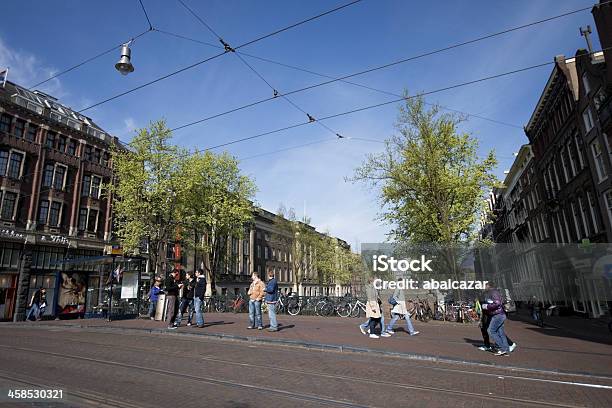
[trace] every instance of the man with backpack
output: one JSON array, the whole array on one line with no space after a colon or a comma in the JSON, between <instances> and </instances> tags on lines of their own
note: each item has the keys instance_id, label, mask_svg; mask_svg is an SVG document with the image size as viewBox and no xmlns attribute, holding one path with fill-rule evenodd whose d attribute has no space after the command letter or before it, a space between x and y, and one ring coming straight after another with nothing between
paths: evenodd
<instances>
[{"instance_id":1,"label":"man with backpack","mask_svg":"<svg viewBox=\"0 0 612 408\"><path fill-rule=\"evenodd\" d=\"M389 297L389 302L393 307L391 313L392 318L387 327L386 332L390 334L394 334L393 327L398 320L399 320L401 316L405 317L406 324L409 335L413 336L419 334L419 331L415 331L410 319L410 315L407 309L404 291L396 287L393 294Z\"/></svg>"}]
</instances>

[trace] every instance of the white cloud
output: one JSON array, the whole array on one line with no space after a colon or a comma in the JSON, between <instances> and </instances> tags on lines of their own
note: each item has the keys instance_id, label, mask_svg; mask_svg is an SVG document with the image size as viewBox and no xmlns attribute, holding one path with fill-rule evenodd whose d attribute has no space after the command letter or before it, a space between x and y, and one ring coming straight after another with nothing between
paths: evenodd
<instances>
[{"instance_id":1,"label":"white cloud","mask_svg":"<svg viewBox=\"0 0 612 408\"><path fill-rule=\"evenodd\" d=\"M59 71L54 68L45 66L36 55L23 50L11 49L0 37L0 68L9 67L9 75L8 80L25 87L29 87L50 77ZM66 93L59 79L55 78L38 87L42 90L58 98L66 97Z\"/></svg>"}]
</instances>

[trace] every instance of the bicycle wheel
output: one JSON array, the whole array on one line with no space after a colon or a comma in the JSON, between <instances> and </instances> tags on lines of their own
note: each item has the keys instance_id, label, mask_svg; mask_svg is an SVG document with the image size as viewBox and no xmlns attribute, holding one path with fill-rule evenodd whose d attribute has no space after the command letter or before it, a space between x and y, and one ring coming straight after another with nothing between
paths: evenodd
<instances>
[{"instance_id":1,"label":"bicycle wheel","mask_svg":"<svg viewBox=\"0 0 612 408\"><path fill-rule=\"evenodd\" d=\"M226 303L222 300L218 299L215 303L215 310L218 312L226 312L227 310L227 308Z\"/></svg>"},{"instance_id":2,"label":"bicycle wheel","mask_svg":"<svg viewBox=\"0 0 612 408\"><path fill-rule=\"evenodd\" d=\"M301 310L301 308L299 304L291 304L287 306L287 311L290 315L295 316L299 314Z\"/></svg>"},{"instance_id":3,"label":"bicycle wheel","mask_svg":"<svg viewBox=\"0 0 612 408\"><path fill-rule=\"evenodd\" d=\"M320 312L322 316L329 316L333 314L334 308L333 304L330 302L325 302L325 304L321 307Z\"/></svg>"},{"instance_id":4,"label":"bicycle wheel","mask_svg":"<svg viewBox=\"0 0 612 408\"><path fill-rule=\"evenodd\" d=\"M349 317L351 313L351 310L350 305L338 305L337 309L336 307L336 312L338 316L343 317Z\"/></svg>"}]
</instances>

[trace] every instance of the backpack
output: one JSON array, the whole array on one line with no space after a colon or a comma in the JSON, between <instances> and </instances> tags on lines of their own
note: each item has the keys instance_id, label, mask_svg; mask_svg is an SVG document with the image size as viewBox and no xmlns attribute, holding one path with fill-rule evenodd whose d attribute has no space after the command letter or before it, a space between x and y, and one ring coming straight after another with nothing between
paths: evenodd
<instances>
[{"instance_id":1,"label":"backpack","mask_svg":"<svg viewBox=\"0 0 612 408\"><path fill-rule=\"evenodd\" d=\"M394 297L395 296L391 295L388 300L388 303L393 306L396 306L398 303Z\"/></svg>"}]
</instances>

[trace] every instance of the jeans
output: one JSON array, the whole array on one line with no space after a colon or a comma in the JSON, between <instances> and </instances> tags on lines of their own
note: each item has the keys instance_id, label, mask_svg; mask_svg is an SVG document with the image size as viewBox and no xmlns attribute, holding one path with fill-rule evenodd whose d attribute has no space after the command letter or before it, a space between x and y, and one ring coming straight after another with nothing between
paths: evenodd
<instances>
[{"instance_id":1,"label":"jeans","mask_svg":"<svg viewBox=\"0 0 612 408\"><path fill-rule=\"evenodd\" d=\"M157 300L153 301L150 301L148 311L148 316L150 317L154 317L157 305Z\"/></svg>"},{"instance_id":2,"label":"jeans","mask_svg":"<svg viewBox=\"0 0 612 408\"><path fill-rule=\"evenodd\" d=\"M393 313L392 316L393 316L387 327L387 331L388 331L392 330L395 323L399 320L401 315L397 313ZM415 332L415 331L410 319L410 315L407 313L404 315L408 331L411 334Z\"/></svg>"},{"instance_id":3,"label":"jeans","mask_svg":"<svg viewBox=\"0 0 612 408\"><path fill-rule=\"evenodd\" d=\"M29 320L33 316L35 321L38 317L39 313L39 309L38 304L32 304L31 308L28 311L26 317L26 321Z\"/></svg>"},{"instance_id":4,"label":"jeans","mask_svg":"<svg viewBox=\"0 0 612 408\"><path fill-rule=\"evenodd\" d=\"M249 315L250 327L263 327L262 318L261 305L261 301L249 300Z\"/></svg>"},{"instance_id":5,"label":"jeans","mask_svg":"<svg viewBox=\"0 0 612 408\"><path fill-rule=\"evenodd\" d=\"M180 325L181 322L183 317L183 313L185 312L187 308L189 309L188 316L188 323L191 323L194 312L194 300L192 299L182 298L180 304L178 314L175 323L176 325Z\"/></svg>"},{"instance_id":6,"label":"jeans","mask_svg":"<svg viewBox=\"0 0 612 408\"><path fill-rule=\"evenodd\" d=\"M372 318L370 318L365 322L360 325L360 327L361 327L365 330L371 323ZM381 333L383 328L384 330L384 316L385 315L381 314L380 323L381 321Z\"/></svg>"},{"instance_id":7,"label":"jeans","mask_svg":"<svg viewBox=\"0 0 612 408\"><path fill-rule=\"evenodd\" d=\"M196 323L199 327L204 325L204 320L202 308L203 308L203 301L200 299L196 297L194 300L195 315L196 319Z\"/></svg>"},{"instance_id":8,"label":"jeans","mask_svg":"<svg viewBox=\"0 0 612 408\"><path fill-rule=\"evenodd\" d=\"M485 347L491 348L489 333L488 332L488 330L491 321L491 317L489 315L483 314L481 320L481 332L483 339ZM514 343L506 334L506 340L508 344L508 346L512 346Z\"/></svg>"},{"instance_id":9,"label":"jeans","mask_svg":"<svg viewBox=\"0 0 612 408\"><path fill-rule=\"evenodd\" d=\"M370 318L369 321L369 328L370 334L375 334L375 329L378 324L380 324L381 328L381 335L384 331L384 326L382 322L382 317L380 318Z\"/></svg>"},{"instance_id":10,"label":"jeans","mask_svg":"<svg viewBox=\"0 0 612 408\"><path fill-rule=\"evenodd\" d=\"M267 303L268 316L269 318L270 324L270 328L273 329L277 329L278 325L276 317L276 302L272 303Z\"/></svg>"},{"instance_id":11,"label":"jeans","mask_svg":"<svg viewBox=\"0 0 612 408\"><path fill-rule=\"evenodd\" d=\"M507 352L509 351L509 348L504 329L504 325L506 318L505 313L501 313L491 317L488 330L489 334L493 339L500 350Z\"/></svg>"}]
</instances>

